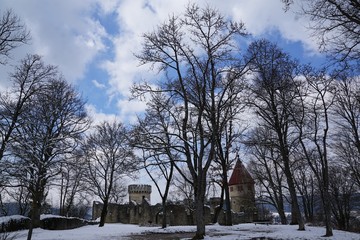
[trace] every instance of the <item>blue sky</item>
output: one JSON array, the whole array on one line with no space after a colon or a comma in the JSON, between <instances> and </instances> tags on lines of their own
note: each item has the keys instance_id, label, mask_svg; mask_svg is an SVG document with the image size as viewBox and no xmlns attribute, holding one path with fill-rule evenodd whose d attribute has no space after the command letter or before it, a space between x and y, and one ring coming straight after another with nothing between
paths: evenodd
<instances>
[{"instance_id":1,"label":"blue sky","mask_svg":"<svg viewBox=\"0 0 360 240\"><path fill-rule=\"evenodd\" d=\"M0 66L0 91L5 89L10 85L7 76L13 68L27 53L40 54L46 63L56 65L67 80L74 85L87 101L86 107L88 112L93 118L95 123L116 117L126 123L133 122L137 115L145 109L145 104L138 101L129 101L129 89L134 81L159 77L146 66L139 67L139 63L133 54L141 50L142 34L151 31L173 14L180 14L189 2L195 2L202 6L209 5L218 9L224 16L236 21L243 21L247 30L252 35L243 41L245 45L258 38L266 38L276 43L294 57L305 63L319 65L324 61L324 57L318 52L316 41L309 37L310 33L307 29L308 21L304 18L299 18L295 13L297 6L293 6L292 11L284 12L281 0L200 0L196 1L188 0L30 0L0 0L0 10L12 9L23 21L31 33L32 39L30 44L23 46L15 50L7 66ZM159 199L153 186L154 198L156 203ZM149 179L142 179L141 183L149 183ZM241 46L244 51L247 46Z\"/></svg>"},{"instance_id":2,"label":"blue sky","mask_svg":"<svg viewBox=\"0 0 360 240\"><path fill-rule=\"evenodd\" d=\"M6 76L12 69L11 65L15 65L27 53L34 53L42 55L46 63L59 66L60 70L68 81L75 85L87 101L87 109L97 122L114 116L126 122L132 122L135 118L136 114L144 110L144 104L137 101L128 102L130 85L136 80L156 77L156 73L152 72L146 67L140 67L133 54L140 50L142 33L150 31L163 22L173 13L180 14L188 2L197 2L201 7L207 4L216 8L230 19L244 22L247 30L252 36L244 41L249 43L252 39L261 38L268 38L300 60L307 63L318 64L325 60L317 51L316 41L309 37L310 33L305 27L309 25L306 19L298 17L295 13L297 5L290 11L284 13L282 2L278 0L227 0L223 1L213 0L204 1L172 0L36 0L29 1L20 0L0 0L1 11L11 8L24 22L30 31L32 36L31 44L18 48L14 53L8 67L0 66L0 89L4 89L8 84Z\"/></svg>"}]
</instances>

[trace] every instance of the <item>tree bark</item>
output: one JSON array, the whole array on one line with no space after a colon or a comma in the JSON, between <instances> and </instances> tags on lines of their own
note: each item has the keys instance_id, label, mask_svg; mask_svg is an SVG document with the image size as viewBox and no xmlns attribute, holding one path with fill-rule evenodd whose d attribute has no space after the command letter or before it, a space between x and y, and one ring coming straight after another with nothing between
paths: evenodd
<instances>
[{"instance_id":1,"label":"tree bark","mask_svg":"<svg viewBox=\"0 0 360 240\"><path fill-rule=\"evenodd\" d=\"M328 192L328 188L327 190L325 186L323 200L324 209L325 219L326 232L325 237L328 237L333 236L332 226L331 221L331 208L330 195Z\"/></svg>"},{"instance_id":2,"label":"tree bark","mask_svg":"<svg viewBox=\"0 0 360 240\"><path fill-rule=\"evenodd\" d=\"M167 210L166 203L166 199L162 199L163 214L162 221L162 228L166 228L167 226Z\"/></svg>"},{"instance_id":3,"label":"tree bark","mask_svg":"<svg viewBox=\"0 0 360 240\"><path fill-rule=\"evenodd\" d=\"M33 231L33 229L39 227L40 225L40 217L41 205L41 201L42 197L40 193L33 193L33 199L31 207L31 215L30 213L31 218L28 233L27 240L31 240Z\"/></svg>"},{"instance_id":4,"label":"tree bark","mask_svg":"<svg viewBox=\"0 0 360 240\"><path fill-rule=\"evenodd\" d=\"M108 210L108 199L105 199L103 203L103 207L101 213L99 227L103 227L105 224L105 222Z\"/></svg>"},{"instance_id":5,"label":"tree bark","mask_svg":"<svg viewBox=\"0 0 360 240\"><path fill-rule=\"evenodd\" d=\"M205 216L204 207L205 203L203 195L205 195L200 193L195 197L196 215L196 233L194 237L191 239L195 240L200 239L204 239L205 235Z\"/></svg>"},{"instance_id":6,"label":"tree bark","mask_svg":"<svg viewBox=\"0 0 360 240\"><path fill-rule=\"evenodd\" d=\"M231 203L230 200L229 188L227 178L227 171L225 170L223 174L224 174L224 183L225 199L226 212L225 225L227 226L231 226L233 224L232 221Z\"/></svg>"},{"instance_id":7,"label":"tree bark","mask_svg":"<svg viewBox=\"0 0 360 240\"><path fill-rule=\"evenodd\" d=\"M222 187L220 197L220 202L219 207L216 207L215 205L215 209L213 221L214 224L217 223L219 215L223 208L224 202L224 194L225 192L224 187Z\"/></svg>"},{"instance_id":8,"label":"tree bark","mask_svg":"<svg viewBox=\"0 0 360 240\"><path fill-rule=\"evenodd\" d=\"M290 194L291 198L292 214L295 214L296 219L292 218L292 222L289 224L298 224L299 226L298 230L305 230L305 226L304 223L299 206L297 198L296 191L291 171L288 160L286 161L284 161L284 171L287 181ZM293 221L295 220L298 222L297 223Z\"/></svg>"}]
</instances>

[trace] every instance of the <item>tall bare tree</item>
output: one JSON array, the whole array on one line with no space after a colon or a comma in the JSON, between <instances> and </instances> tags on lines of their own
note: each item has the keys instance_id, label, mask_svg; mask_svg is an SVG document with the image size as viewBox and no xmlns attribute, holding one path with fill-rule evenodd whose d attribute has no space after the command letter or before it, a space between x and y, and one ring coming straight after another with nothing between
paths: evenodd
<instances>
[{"instance_id":1,"label":"tall bare tree","mask_svg":"<svg viewBox=\"0 0 360 240\"><path fill-rule=\"evenodd\" d=\"M315 206L318 202L318 197L317 197L319 193L318 189L318 185L314 174L308 164L306 158L305 160L302 156L296 160L295 165L294 180L300 196L301 197L303 210L306 222L314 222Z\"/></svg>"},{"instance_id":2,"label":"tall bare tree","mask_svg":"<svg viewBox=\"0 0 360 240\"><path fill-rule=\"evenodd\" d=\"M12 83L12 87L8 91L0 93L0 161L11 153L9 147L15 139L16 131L17 128L21 128L24 123L21 119L24 119L35 97L35 95L44 90L48 79L57 74L55 66L46 65L38 55L27 55L22 61L21 59L19 66L15 67L14 72L9 76ZM6 173L6 169L5 164L0 164L0 185L6 184L9 177ZM24 189L20 185L19 190Z\"/></svg>"},{"instance_id":3,"label":"tall bare tree","mask_svg":"<svg viewBox=\"0 0 360 240\"><path fill-rule=\"evenodd\" d=\"M284 207L287 191L286 190L286 178L282 169L281 158L272 140L274 133L263 127L257 127L250 135L247 145L252 159L249 165L249 169L255 179L255 181L259 183L264 192L260 192L261 201L270 204L274 206L278 213L280 218L281 224L287 224L287 220Z\"/></svg>"},{"instance_id":4,"label":"tall bare tree","mask_svg":"<svg viewBox=\"0 0 360 240\"><path fill-rule=\"evenodd\" d=\"M205 227L204 208L207 177L207 173L211 163L216 158L217 138L220 133L219 116L224 114L223 106L228 99L227 91L231 83L239 80L238 69L234 67L235 59L231 54L237 50L233 40L238 36L244 35L244 29L243 24L227 22L219 12L209 7L202 9L195 5L189 5L186 9L185 14L180 17L172 16L168 21L161 25L153 32L144 35L143 51L137 56L143 64L150 64L159 67L159 71L166 73L166 78L159 84L159 88L155 89L145 84L138 86L137 91L142 93L154 91L162 91L175 102L178 113L172 115L180 145L178 149L186 163L192 177L195 195L196 217L197 230L194 239L203 239L205 234ZM234 73L230 79L222 77L230 72Z\"/></svg>"},{"instance_id":5,"label":"tall bare tree","mask_svg":"<svg viewBox=\"0 0 360 240\"><path fill-rule=\"evenodd\" d=\"M147 110L143 119L139 119L138 123L134 131L133 130L134 136L133 143L135 147L141 150L142 154L142 160L144 164L144 168L155 185L161 198L162 202L163 215L162 220L162 227L166 229L167 223L167 200L176 165L176 161L179 161L179 155L171 146L177 145L174 141L173 133L176 127L172 126L173 123L171 115L171 110L173 107L173 103L168 101L167 97L163 94L159 92L150 94L152 95L151 100L148 104Z\"/></svg>"},{"instance_id":6,"label":"tall bare tree","mask_svg":"<svg viewBox=\"0 0 360 240\"><path fill-rule=\"evenodd\" d=\"M76 198L79 197L86 192L85 176L86 172L86 162L83 155L81 151L75 151L72 153L65 155L66 161L60 163L60 172L58 182L60 189L60 215L65 216L70 216L74 217L72 213L75 207L76 202Z\"/></svg>"},{"instance_id":7,"label":"tall bare tree","mask_svg":"<svg viewBox=\"0 0 360 240\"><path fill-rule=\"evenodd\" d=\"M239 142L242 134L246 127L242 125L242 120L239 118L245 106L245 100L242 94L245 88L240 75L235 76L230 73L227 77L229 81L227 88L225 100L220 108L218 107L217 121L219 134L216 137L216 151L215 164L220 166L222 183L221 182L222 191L225 196L225 210L226 214L225 223L227 225L232 225L232 215L229 189L228 182L228 174L231 167L236 160L235 153L237 156L240 147ZM246 65L245 63L242 69L238 73L244 74Z\"/></svg>"},{"instance_id":8,"label":"tall bare tree","mask_svg":"<svg viewBox=\"0 0 360 240\"><path fill-rule=\"evenodd\" d=\"M274 132L274 136L271 140L274 146L280 154L282 168L286 177L292 205L292 224L299 224L299 230L305 230L304 221L302 217L297 197L293 174L291 153L296 136L293 131L292 121L292 111L291 107L294 103L297 95L295 90L297 83L295 80L297 66L297 62L291 59L289 55L285 53L275 45L265 40L258 40L251 44L248 49L247 58L250 62L251 76L252 80L249 86L249 105L254 111L260 119L260 125L270 129Z\"/></svg>"},{"instance_id":9,"label":"tall bare tree","mask_svg":"<svg viewBox=\"0 0 360 240\"><path fill-rule=\"evenodd\" d=\"M351 171L348 171L348 168L343 166L341 164L330 167L329 171L332 177L329 180L329 189L333 216L336 221L337 228L342 230L351 231L351 223L350 225L351 212L354 208L355 204L352 202L354 195L358 190L356 186L355 182L351 175Z\"/></svg>"},{"instance_id":10,"label":"tall bare tree","mask_svg":"<svg viewBox=\"0 0 360 240\"><path fill-rule=\"evenodd\" d=\"M335 142L335 153L346 167L347 166L356 182L360 188L360 166L359 162L360 150L360 78L357 76L352 76L344 72L338 76L338 79L334 91L335 97L333 113L335 118L333 118L338 130L335 134L338 141Z\"/></svg>"},{"instance_id":11,"label":"tall bare tree","mask_svg":"<svg viewBox=\"0 0 360 240\"><path fill-rule=\"evenodd\" d=\"M36 55L27 55L15 69L14 73L10 75L11 81L13 85L9 92L0 93L0 135L1 139L0 152L0 160L1 160L6 150L6 146L11 140L12 134L14 130L20 124L19 119L23 113L25 106L31 104L31 98L45 86L47 80L57 74L55 66L45 65L40 56Z\"/></svg>"},{"instance_id":12,"label":"tall bare tree","mask_svg":"<svg viewBox=\"0 0 360 240\"><path fill-rule=\"evenodd\" d=\"M7 159L7 170L14 179L11 183L17 185L24 184L31 195L31 223L28 236L29 240L31 239L33 227L39 226L40 216L40 212L45 200L47 188L55 176L60 173L59 168L65 154L72 152L78 146L78 141L84 132L88 127L88 122L85 111L83 102L79 94L59 75L48 75L46 87L34 95L31 104L20 118L21 127L17 127L15 134L14 141L11 145L12 156Z\"/></svg>"},{"instance_id":13,"label":"tall bare tree","mask_svg":"<svg viewBox=\"0 0 360 240\"><path fill-rule=\"evenodd\" d=\"M309 27L312 31L312 35L318 39L318 42L321 49L329 53L332 58L336 59L338 63L345 63L351 61L355 62L355 68L359 69L360 60L360 2L356 0L282 0L288 9L293 2L299 3L302 7L300 14L310 17L311 22Z\"/></svg>"},{"instance_id":14,"label":"tall bare tree","mask_svg":"<svg viewBox=\"0 0 360 240\"><path fill-rule=\"evenodd\" d=\"M121 179L134 173L138 166L138 164L134 155L132 146L130 144L128 136L128 131L121 122L115 120L111 122L103 122L96 126L93 133L89 135L83 147L87 161L87 171L86 178L90 185L88 190L103 201L103 206L100 219L99 227L104 226L108 210L108 205L113 192L114 185Z\"/></svg>"},{"instance_id":15,"label":"tall bare tree","mask_svg":"<svg viewBox=\"0 0 360 240\"><path fill-rule=\"evenodd\" d=\"M329 150L330 132L330 110L334 102L334 96L332 93L334 79L327 76L325 70L318 71L310 67L305 67L304 75L308 88L308 92L300 94L305 97L304 98L302 103L303 107L301 114L296 114L296 117L299 134L299 140L303 155L303 158L306 159L318 182L325 217L326 231L325 236L332 236L331 213L331 205L329 191L329 177L330 155Z\"/></svg>"},{"instance_id":16,"label":"tall bare tree","mask_svg":"<svg viewBox=\"0 0 360 240\"><path fill-rule=\"evenodd\" d=\"M19 17L11 10L7 10L1 14L0 19L0 64L6 65L7 59L10 55L11 51L20 45L26 43L30 40L30 34L27 30L25 26L21 21Z\"/></svg>"}]
</instances>

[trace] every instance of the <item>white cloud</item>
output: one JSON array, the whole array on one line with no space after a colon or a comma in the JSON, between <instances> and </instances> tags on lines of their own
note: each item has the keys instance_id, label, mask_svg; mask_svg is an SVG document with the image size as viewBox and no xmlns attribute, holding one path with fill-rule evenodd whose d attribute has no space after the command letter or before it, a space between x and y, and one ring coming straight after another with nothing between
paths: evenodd
<instances>
[{"instance_id":1,"label":"white cloud","mask_svg":"<svg viewBox=\"0 0 360 240\"><path fill-rule=\"evenodd\" d=\"M85 109L89 117L91 118L93 126L106 121L109 122L110 122L117 118L117 115L115 114L106 114L98 111L95 106L89 104L85 104Z\"/></svg>"},{"instance_id":2,"label":"white cloud","mask_svg":"<svg viewBox=\"0 0 360 240\"><path fill-rule=\"evenodd\" d=\"M102 39L107 37L105 30L98 21L92 18L92 14L96 5L96 0L76 1L69 0L57 1L36 0L32 1L10 1L4 0L2 3L2 9L11 8L23 20L30 31L32 38L31 45L19 49L18 55L24 55L24 52L40 54L48 64L57 65L63 73L66 79L73 82L83 77L87 66L99 52L106 49ZM15 56L19 59L23 56Z\"/></svg>"},{"instance_id":3,"label":"white cloud","mask_svg":"<svg viewBox=\"0 0 360 240\"><path fill-rule=\"evenodd\" d=\"M116 91L122 96L129 96L129 89L133 82L140 79L152 79L156 77L156 73L149 71L148 66L138 68L139 61L134 57L134 53L141 51L142 34L153 30L158 25L167 20L170 15L182 13L189 1L184 0L175 1L151 0L136 1L126 0L117 5L118 24L122 30L119 36L114 37L113 41L115 48L115 55L114 59L104 62L103 66L110 75L109 83L112 87L111 95L114 96ZM226 16L238 21L240 20L244 22L247 29L252 35L259 36L277 29L285 38L291 41L301 41L309 51L314 52L316 48L313 41L308 38L308 34L305 27L306 23L299 20L293 12L284 12L282 2L279 0L266 1L260 0L241 0L217 1L213 0L205 1L190 1L198 3L201 6L209 5L218 9ZM127 106L122 99L118 104L121 112L128 112Z\"/></svg>"},{"instance_id":4,"label":"white cloud","mask_svg":"<svg viewBox=\"0 0 360 240\"><path fill-rule=\"evenodd\" d=\"M120 112L119 114L121 119L125 122L133 124L136 122L137 118L137 113L140 113L145 111L146 107L146 103L141 101L136 100L130 101L126 99L124 100L119 100L117 105L120 110Z\"/></svg>"},{"instance_id":5,"label":"white cloud","mask_svg":"<svg viewBox=\"0 0 360 240\"><path fill-rule=\"evenodd\" d=\"M93 81L92 79L92 82L96 88L101 89L105 89L106 87L106 85L98 82L98 81L94 79Z\"/></svg>"},{"instance_id":6,"label":"white cloud","mask_svg":"<svg viewBox=\"0 0 360 240\"><path fill-rule=\"evenodd\" d=\"M2 9L11 8L25 21L32 35L32 44L25 47L21 47L16 54L20 55L26 52L38 53L44 56L45 62L59 66L66 79L73 82L84 77L86 70L100 52L107 50L112 47L113 58L102 61L101 66L108 75L110 79L102 79L103 84L95 80L91 81L95 87L100 88L108 87L106 92L111 101L116 99L118 109L114 109L114 113L126 118L130 116L135 116L136 111L142 111L145 107L137 102L130 103L126 100L130 95L130 88L134 81L142 79L150 79L160 78L157 73L149 70L148 66L139 67L139 63L133 54L140 51L143 33L151 31L168 19L173 14L179 14L183 12L187 4L193 2L203 6L208 5L216 8L229 18L243 21L248 31L255 36L261 36L268 32L275 30L281 33L283 37L291 41L301 41L310 53L316 52L316 46L306 30L307 22L304 18L299 19L292 11L284 12L282 2L278 0L229 0L225 1L211 0L180 0L176 1L156 0L84 0L80 1L66 0L58 1L36 0L30 1L2 0ZM108 33L97 17L114 16L116 24L120 29L115 33ZM113 45L105 45L110 40ZM14 59L21 59L17 55ZM100 108L94 112L101 112Z\"/></svg>"}]
</instances>

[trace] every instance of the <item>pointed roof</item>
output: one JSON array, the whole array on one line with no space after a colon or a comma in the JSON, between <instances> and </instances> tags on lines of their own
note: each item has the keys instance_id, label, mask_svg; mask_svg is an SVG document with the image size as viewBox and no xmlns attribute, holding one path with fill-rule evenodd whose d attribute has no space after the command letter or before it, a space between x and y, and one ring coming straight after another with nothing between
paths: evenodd
<instances>
[{"instance_id":1,"label":"pointed roof","mask_svg":"<svg viewBox=\"0 0 360 240\"><path fill-rule=\"evenodd\" d=\"M254 181L250 174L243 164L240 160L239 158L238 158L236 163L229 181L229 186L234 185L250 183L250 184L254 184Z\"/></svg>"}]
</instances>

